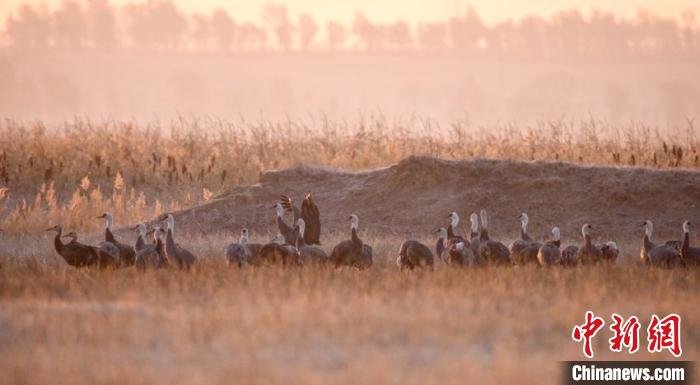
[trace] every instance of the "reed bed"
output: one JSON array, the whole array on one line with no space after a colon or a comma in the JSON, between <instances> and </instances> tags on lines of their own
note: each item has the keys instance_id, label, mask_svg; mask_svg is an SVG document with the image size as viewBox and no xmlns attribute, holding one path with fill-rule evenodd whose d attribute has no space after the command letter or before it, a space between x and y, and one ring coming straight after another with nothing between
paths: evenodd
<instances>
[{"instance_id":1,"label":"reed bed","mask_svg":"<svg viewBox=\"0 0 700 385\"><path fill-rule=\"evenodd\" d=\"M412 155L426 155L449 159L487 158L525 160L555 160L586 164L700 169L700 146L693 120L682 127L658 128L632 122L626 126L612 126L601 120L573 121L544 121L525 127L511 123L483 126L457 121L445 128L432 120L415 117L391 120L379 114L351 120L333 120L323 117L275 122L262 119L227 121L210 118L184 118L166 123L156 121L143 123L81 118L59 125L4 120L0 125L0 227L7 231L24 232L45 226L47 220L63 223L79 230L95 230L98 223L82 219L100 214L108 208L127 224L138 218L155 216L163 212L208 201L219 193L236 187L255 183L263 172L304 163L355 170L386 166Z\"/></svg>"}]
</instances>

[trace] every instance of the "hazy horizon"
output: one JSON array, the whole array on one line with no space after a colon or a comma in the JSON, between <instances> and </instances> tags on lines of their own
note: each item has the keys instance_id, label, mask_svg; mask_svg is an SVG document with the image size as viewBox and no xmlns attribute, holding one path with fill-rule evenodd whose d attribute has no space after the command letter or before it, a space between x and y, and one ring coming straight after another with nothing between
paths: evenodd
<instances>
[{"instance_id":1,"label":"hazy horizon","mask_svg":"<svg viewBox=\"0 0 700 385\"><path fill-rule=\"evenodd\" d=\"M349 23L356 13L360 12L377 21L388 22L401 19L413 23L440 20L462 14L469 8L473 8L487 24L496 23L531 15L546 17L550 17L559 12L575 9L587 15L595 11L610 13L622 18L634 18L642 9L661 17L672 18L680 21L685 10L700 13L700 2L684 0L653 0L649 1L619 0L614 2L599 0L559 0L555 1L511 0L480 1L440 0L428 5L418 0L399 1L393 0L359 0L352 2L337 0L298 0L291 2L263 0L251 0L243 2L234 2L223 0L174 0L177 7L185 12L208 14L217 9L223 9L229 12L234 18L261 21L261 9L267 4L273 3L285 4L292 14L308 13L319 19L331 19ZM16 11L20 4L44 5L50 10L54 10L67 0L7 0L0 3L0 20L4 24L6 18ZM117 6L145 2L130 0L109 0L111 4Z\"/></svg>"},{"instance_id":2,"label":"hazy horizon","mask_svg":"<svg viewBox=\"0 0 700 385\"><path fill-rule=\"evenodd\" d=\"M523 127L538 120L585 119L592 117L618 125L636 122L662 127L682 126L700 113L700 27L687 2L647 3L648 12L636 13L636 2L615 3L615 10L586 14L585 9L601 1L537 3L531 7L515 6L502 10L501 19L508 19L521 7L520 20L490 23L493 3L440 3L451 10L436 12L431 6L421 16L440 18L427 23L410 15L414 2L400 8L381 1L389 18L369 11L361 15L345 8L340 18L329 21L309 7L310 14L298 14L304 5L256 2L247 5L257 11L235 13L227 10L203 14L181 1L124 2L94 0L60 2L45 9L26 4L0 33L0 117L60 121L78 117L150 120L156 117L166 120L179 116L212 116L224 119L282 119L326 116L338 120L379 113L389 118L430 117L446 125L456 120L468 120L476 125L516 121ZM568 9L547 16L547 9ZM632 12L633 18L620 16ZM667 16L674 9L675 17Z\"/></svg>"}]
</instances>

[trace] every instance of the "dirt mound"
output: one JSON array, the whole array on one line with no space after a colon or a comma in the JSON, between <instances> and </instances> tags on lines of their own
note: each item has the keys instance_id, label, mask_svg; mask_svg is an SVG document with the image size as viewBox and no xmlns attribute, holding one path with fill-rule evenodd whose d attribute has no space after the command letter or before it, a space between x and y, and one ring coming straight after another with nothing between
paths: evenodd
<instances>
[{"instance_id":1,"label":"dirt mound","mask_svg":"<svg viewBox=\"0 0 700 385\"><path fill-rule=\"evenodd\" d=\"M429 157L410 157L393 166L360 172L349 172L307 165L264 173L258 184L230 191L203 205L177 213L178 225L186 231L203 233L225 231L236 235L242 226L248 226L255 233L266 236L275 233L273 204L281 192L299 200L307 192L312 191L322 215L322 240L324 232L345 231L348 225L347 217L351 213L359 214L362 230L375 235L400 234L412 231L424 239L433 228L446 225L448 212L457 211L463 219L462 226L468 226L468 215L484 207L491 215L491 235L504 240L516 239L519 229L518 214L524 211L530 215L530 232L540 239L548 238L552 225L560 226L564 240L577 240L582 223L588 222L598 229L598 237L607 239L638 238L641 233L640 226L645 218L653 219L659 239L680 236L680 224L685 218L700 223L700 173L691 171L664 171L641 168L593 167L551 162L524 162L493 160L448 161Z\"/></svg>"}]
</instances>

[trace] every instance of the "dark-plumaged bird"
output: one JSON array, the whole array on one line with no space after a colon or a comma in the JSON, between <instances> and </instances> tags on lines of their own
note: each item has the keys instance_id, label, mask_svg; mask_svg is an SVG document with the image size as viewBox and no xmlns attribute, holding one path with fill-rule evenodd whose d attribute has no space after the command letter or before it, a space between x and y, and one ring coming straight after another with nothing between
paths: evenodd
<instances>
[{"instance_id":1,"label":"dark-plumaged bird","mask_svg":"<svg viewBox=\"0 0 700 385\"><path fill-rule=\"evenodd\" d=\"M322 264L328 262L329 257L325 251L318 246L307 244L305 238L306 224L304 218L297 218L295 229L296 237L296 241L295 246L299 253L304 265L317 264Z\"/></svg>"},{"instance_id":2,"label":"dark-plumaged bird","mask_svg":"<svg viewBox=\"0 0 700 385\"><path fill-rule=\"evenodd\" d=\"M446 239L444 246L446 250L442 253L443 261L448 264L455 264L461 266L467 266L473 263L475 254L471 246L471 242L458 234L459 215L455 212L453 212L448 215L450 222L446 230Z\"/></svg>"},{"instance_id":3,"label":"dark-plumaged bird","mask_svg":"<svg viewBox=\"0 0 700 385\"><path fill-rule=\"evenodd\" d=\"M261 248L257 255L249 261L250 264L255 266L264 265L277 265L277 264L285 266L302 266L303 262L295 246L285 242L284 236L278 234L276 238L261 247Z\"/></svg>"},{"instance_id":4,"label":"dark-plumaged bird","mask_svg":"<svg viewBox=\"0 0 700 385\"><path fill-rule=\"evenodd\" d=\"M576 252L576 256L577 264L581 264L585 265L590 264L595 264L601 261L602 253L600 248L592 243L590 232L594 229L590 224L584 224L581 231L583 238L583 242Z\"/></svg>"},{"instance_id":5,"label":"dark-plumaged bird","mask_svg":"<svg viewBox=\"0 0 700 385\"><path fill-rule=\"evenodd\" d=\"M113 222L113 215L109 212L107 212L102 215L96 218L101 219L105 219L106 223L105 230L105 241L114 244L119 250L120 254L121 264L125 266L129 266L133 265L135 256L135 251L133 247L129 245L119 242L115 237L112 230Z\"/></svg>"},{"instance_id":6,"label":"dark-plumaged bird","mask_svg":"<svg viewBox=\"0 0 700 385\"><path fill-rule=\"evenodd\" d=\"M66 245L80 245L90 247L92 247L97 253L98 258L96 264L100 269L111 268L117 268L122 266L121 259L118 248L113 244L109 242L102 242L96 247L89 245L85 245L78 242L78 237L76 232L72 231L63 236L63 238L69 238L72 240Z\"/></svg>"},{"instance_id":7,"label":"dark-plumaged bird","mask_svg":"<svg viewBox=\"0 0 700 385\"><path fill-rule=\"evenodd\" d=\"M537 263L538 259L537 255L542 244L533 240L529 235L527 231L527 227L529 222L529 218L527 214L523 212L518 218L521 223L521 238L514 241L509 247L509 252L510 252L513 264L518 265L522 265L530 263Z\"/></svg>"},{"instance_id":8,"label":"dark-plumaged bird","mask_svg":"<svg viewBox=\"0 0 700 385\"><path fill-rule=\"evenodd\" d=\"M686 220L683 224L682 227L684 234L683 241L680 250L680 255L683 261L686 266L700 266L700 247L690 247L690 229L692 225L690 221Z\"/></svg>"},{"instance_id":9,"label":"dark-plumaged bird","mask_svg":"<svg viewBox=\"0 0 700 385\"><path fill-rule=\"evenodd\" d=\"M562 258L560 236L560 230L558 227L554 227L551 232L553 237L552 240L548 241L541 245L538 251L537 258L538 263L542 266L549 266L560 265L562 262Z\"/></svg>"},{"instance_id":10,"label":"dark-plumaged bird","mask_svg":"<svg viewBox=\"0 0 700 385\"><path fill-rule=\"evenodd\" d=\"M619 255L619 249L616 242L612 241L609 241L604 244L600 246L601 254L601 261L610 263L614 263L618 259Z\"/></svg>"},{"instance_id":11,"label":"dark-plumaged bird","mask_svg":"<svg viewBox=\"0 0 700 385\"><path fill-rule=\"evenodd\" d=\"M572 267L577 265L577 260L578 246L574 245L570 245L565 248L562 251L561 263L563 266Z\"/></svg>"},{"instance_id":12,"label":"dark-plumaged bird","mask_svg":"<svg viewBox=\"0 0 700 385\"><path fill-rule=\"evenodd\" d=\"M679 252L673 247L665 244L659 245L654 244L651 240L653 232L653 223L649 220L645 220L642 225L644 228L644 234L642 246L640 253L640 257L643 262L651 266L668 268L680 266L682 265L682 260Z\"/></svg>"},{"instance_id":13,"label":"dark-plumaged bird","mask_svg":"<svg viewBox=\"0 0 700 385\"><path fill-rule=\"evenodd\" d=\"M172 214L167 214L165 218L167 230L165 241L165 252L170 263L176 264L178 268L188 270L193 266L197 259L193 253L177 244L174 240L175 221Z\"/></svg>"},{"instance_id":14,"label":"dark-plumaged bird","mask_svg":"<svg viewBox=\"0 0 700 385\"><path fill-rule=\"evenodd\" d=\"M94 247L82 244L76 241L72 241L64 245L61 240L62 236L62 226L56 225L46 230L56 232L54 240L54 246L57 253L65 260L67 264L78 268L98 265L98 250Z\"/></svg>"},{"instance_id":15,"label":"dark-plumaged bird","mask_svg":"<svg viewBox=\"0 0 700 385\"><path fill-rule=\"evenodd\" d=\"M352 214L349 218L351 222L351 239L343 241L336 245L331 252L330 261L337 267L343 265L356 267L360 269L364 269L369 268L372 264L372 250L369 245L365 245L358 235L359 218L356 214Z\"/></svg>"},{"instance_id":16,"label":"dark-plumaged bird","mask_svg":"<svg viewBox=\"0 0 700 385\"><path fill-rule=\"evenodd\" d=\"M446 263L447 259L449 258L447 248L446 246L447 242L447 230L442 227L432 232L438 235L436 244L435 249L436 254L439 259Z\"/></svg>"},{"instance_id":17,"label":"dark-plumaged bird","mask_svg":"<svg viewBox=\"0 0 700 385\"><path fill-rule=\"evenodd\" d=\"M481 210L480 214L481 218L480 240L479 253L486 263L500 265L509 265L512 263L510 253L507 247L503 243L496 241L490 239L488 232L488 218L486 210Z\"/></svg>"},{"instance_id":18,"label":"dark-plumaged bird","mask_svg":"<svg viewBox=\"0 0 700 385\"><path fill-rule=\"evenodd\" d=\"M279 234L280 234L284 237L283 243L293 245L296 241L296 235L294 231L294 227L287 224L284 220L284 214L285 210L281 202L277 202L271 207L275 209L276 217L276 222Z\"/></svg>"},{"instance_id":19,"label":"dark-plumaged bird","mask_svg":"<svg viewBox=\"0 0 700 385\"><path fill-rule=\"evenodd\" d=\"M143 271L149 268L159 269L169 267L169 262L165 250L165 239L166 235L164 229L160 227L155 227L153 230L154 239L155 243L150 243L146 244L136 253L134 266L139 270Z\"/></svg>"},{"instance_id":20,"label":"dark-plumaged bird","mask_svg":"<svg viewBox=\"0 0 700 385\"><path fill-rule=\"evenodd\" d=\"M432 270L434 267L434 257L429 247L414 239L409 239L401 243L396 261L397 264L401 270L407 269L412 270L416 268L428 267Z\"/></svg>"},{"instance_id":21,"label":"dark-plumaged bird","mask_svg":"<svg viewBox=\"0 0 700 385\"><path fill-rule=\"evenodd\" d=\"M241 228L240 235L238 242L235 242L228 245L226 251L226 258L229 265L236 265L240 267L251 263L252 259L256 257L263 245L256 243L249 243L249 230L246 228Z\"/></svg>"},{"instance_id":22,"label":"dark-plumaged bird","mask_svg":"<svg viewBox=\"0 0 700 385\"><path fill-rule=\"evenodd\" d=\"M136 226L132 229L137 231L138 233L137 239L135 243L134 249L136 253L142 249L146 246L146 241L145 241L147 233L147 228L145 224L141 223Z\"/></svg>"},{"instance_id":23,"label":"dark-plumaged bird","mask_svg":"<svg viewBox=\"0 0 700 385\"><path fill-rule=\"evenodd\" d=\"M320 238L321 227L320 212L318 207L314 202L312 194L310 192L305 195L300 208L294 206L291 198L285 195L280 195L280 202L284 209L293 213L294 224L298 223L298 219L303 219L305 224L304 236L304 242L308 245L321 245Z\"/></svg>"}]
</instances>

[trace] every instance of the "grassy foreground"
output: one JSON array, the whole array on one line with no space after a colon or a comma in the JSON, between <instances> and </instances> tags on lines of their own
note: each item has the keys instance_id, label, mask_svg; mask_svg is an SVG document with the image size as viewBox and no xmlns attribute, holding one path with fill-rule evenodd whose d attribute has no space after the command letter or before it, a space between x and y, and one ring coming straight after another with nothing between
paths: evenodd
<instances>
[{"instance_id":1,"label":"grassy foreground","mask_svg":"<svg viewBox=\"0 0 700 385\"><path fill-rule=\"evenodd\" d=\"M140 274L132 269L116 271L77 271L40 263L4 264L0 272L0 369L5 383L40 384L159 384L180 383L313 384L340 383L423 384L503 383L556 384L560 360L582 358L580 345L570 340L571 328L582 321L588 308L607 320L606 328L596 337L594 347L597 359L629 359L628 355L610 353L608 346L610 314L637 315L645 328L652 313L664 315L675 311L683 317L683 358L692 361L700 357L700 310L697 305L699 270L651 270L631 264L606 267L566 269L517 268L453 269L442 267L433 272L402 273L393 268L375 266L369 270L306 268L300 270L275 267L241 270L228 268L221 260L207 260L190 273L168 270ZM647 354L642 348L632 359L671 359L670 353ZM640 332L642 345L647 340L644 329Z\"/></svg>"}]
</instances>

